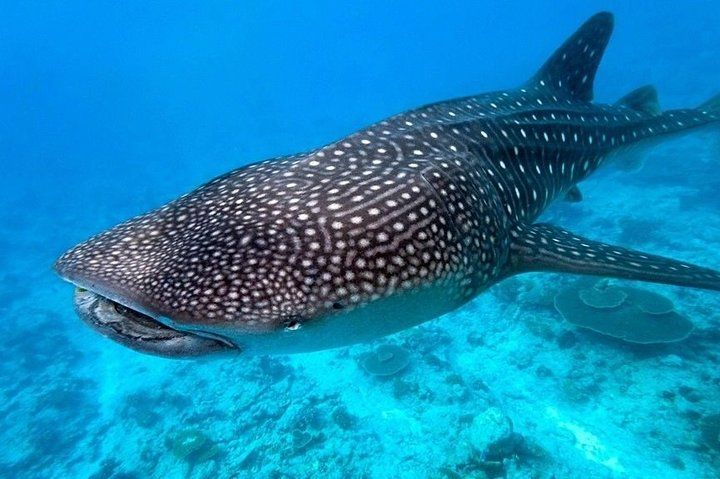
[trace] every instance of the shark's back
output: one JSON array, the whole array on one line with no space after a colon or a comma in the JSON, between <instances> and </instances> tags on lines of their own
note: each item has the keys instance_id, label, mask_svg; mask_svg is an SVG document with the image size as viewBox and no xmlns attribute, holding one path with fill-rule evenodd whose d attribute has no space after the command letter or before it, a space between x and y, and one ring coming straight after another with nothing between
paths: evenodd
<instances>
[{"instance_id":1,"label":"shark's back","mask_svg":"<svg viewBox=\"0 0 720 479\"><path fill-rule=\"evenodd\" d=\"M661 112L654 87L646 86L637 89L613 105L592 104L595 75L613 29L613 15L603 12L592 17L554 53L530 81L517 88L435 103L398 115L356 134L371 135L392 144L398 155L416 162L455 162L464 174L473 175L479 185L493 184L510 222L533 222L551 202L564 195L601 166L613 154L663 136L685 132L718 121L719 116L712 102L697 109L685 109Z\"/></svg>"}]
</instances>

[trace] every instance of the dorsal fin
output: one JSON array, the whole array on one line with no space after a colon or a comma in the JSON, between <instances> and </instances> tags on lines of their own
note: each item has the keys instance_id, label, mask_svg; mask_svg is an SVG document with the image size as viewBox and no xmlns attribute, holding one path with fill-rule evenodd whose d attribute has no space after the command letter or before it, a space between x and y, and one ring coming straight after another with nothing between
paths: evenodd
<instances>
[{"instance_id":1,"label":"dorsal fin","mask_svg":"<svg viewBox=\"0 0 720 479\"><path fill-rule=\"evenodd\" d=\"M613 29L614 20L612 14L608 12L601 12L593 16L582 25L546 62L531 80L530 84L539 84L556 90L574 99L582 101L591 101L593 97L593 82L599 64Z\"/></svg>"},{"instance_id":2,"label":"dorsal fin","mask_svg":"<svg viewBox=\"0 0 720 479\"><path fill-rule=\"evenodd\" d=\"M624 96L616 102L616 105L624 106L633 110L641 112L655 116L661 114L661 110L658 99L657 91L653 85L646 85L632 91Z\"/></svg>"}]
</instances>

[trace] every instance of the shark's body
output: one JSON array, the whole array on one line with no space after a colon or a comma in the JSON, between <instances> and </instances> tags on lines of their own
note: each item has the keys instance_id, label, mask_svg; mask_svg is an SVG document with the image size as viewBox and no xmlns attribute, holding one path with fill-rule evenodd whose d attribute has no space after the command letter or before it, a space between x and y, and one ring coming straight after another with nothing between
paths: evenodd
<instances>
[{"instance_id":1,"label":"shark's body","mask_svg":"<svg viewBox=\"0 0 720 479\"><path fill-rule=\"evenodd\" d=\"M188 356L220 351L283 352L314 350L375 338L422 322L454 309L503 278L526 271L559 271L627 278L720 290L720 274L708 269L583 239L550 225L533 224L540 214L557 197L578 196L576 186L616 152L648 140L720 122L716 100L696 109L660 112L652 87L641 88L614 105L591 104L593 79L612 29L612 15L603 12L591 18L547 62L533 79L520 88L433 104L388 119L310 153L253 164L228 173L161 208L117 226L70 250L55 265L61 276L81 287L76 294L76 307L83 318L102 333L138 350L170 356Z\"/></svg>"}]
</instances>

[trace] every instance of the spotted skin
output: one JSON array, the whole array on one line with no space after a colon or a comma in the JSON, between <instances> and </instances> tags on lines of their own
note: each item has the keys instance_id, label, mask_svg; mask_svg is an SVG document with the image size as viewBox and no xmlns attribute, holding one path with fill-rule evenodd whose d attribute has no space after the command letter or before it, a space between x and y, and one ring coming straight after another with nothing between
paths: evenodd
<instances>
[{"instance_id":1,"label":"spotted skin","mask_svg":"<svg viewBox=\"0 0 720 479\"><path fill-rule=\"evenodd\" d=\"M419 323L456 308L501 279L526 271L558 271L629 278L720 290L720 275L715 271L584 239L551 225L533 224L545 208L557 198L578 197L577 185L621 149L719 122L717 107L660 112L652 86L637 90L615 105L591 104L594 75L612 30L612 15L601 12L587 21L548 61L530 81L520 88L437 103L397 115L309 153L274 159L239 168L156 210L128 221L75 246L54 265L60 275L83 289L75 309L97 331L140 351L174 357L215 353L221 350L265 353L315 350L378 337ZM142 328L117 323L137 320L143 314Z\"/></svg>"}]
</instances>

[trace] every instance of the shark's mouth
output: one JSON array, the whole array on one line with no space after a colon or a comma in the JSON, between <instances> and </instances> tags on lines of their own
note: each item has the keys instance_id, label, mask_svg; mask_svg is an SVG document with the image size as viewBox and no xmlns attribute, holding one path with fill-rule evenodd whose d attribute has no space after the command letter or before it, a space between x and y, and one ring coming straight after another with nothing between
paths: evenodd
<instances>
[{"instance_id":1,"label":"shark's mouth","mask_svg":"<svg viewBox=\"0 0 720 479\"><path fill-rule=\"evenodd\" d=\"M123 305L92 291L78 287L75 291L74 300L75 310L82 320L102 335L133 349L145 353L173 358L184 357L193 357L232 351L237 352L237 348L221 339L208 337L192 332L176 330L141 312Z\"/></svg>"}]
</instances>

